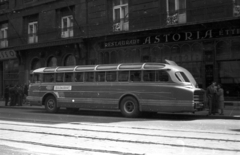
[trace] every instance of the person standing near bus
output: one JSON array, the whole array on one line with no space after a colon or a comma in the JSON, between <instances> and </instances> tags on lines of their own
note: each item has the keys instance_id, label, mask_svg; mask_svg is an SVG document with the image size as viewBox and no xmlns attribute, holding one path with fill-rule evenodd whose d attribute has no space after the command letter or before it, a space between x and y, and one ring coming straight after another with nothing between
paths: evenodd
<instances>
[{"instance_id":1,"label":"person standing near bus","mask_svg":"<svg viewBox=\"0 0 240 155\"><path fill-rule=\"evenodd\" d=\"M4 92L5 106L7 106L9 101L9 87L10 86L6 85Z\"/></svg>"},{"instance_id":2,"label":"person standing near bus","mask_svg":"<svg viewBox=\"0 0 240 155\"><path fill-rule=\"evenodd\" d=\"M10 99L10 106L14 106L15 100L14 102L15 98L15 95L14 86L10 85L9 91Z\"/></svg>"},{"instance_id":3,"label":"person standing near bus","mask_svg":"<svg viewBox=\"0 0 240 155\"><path fill-rule=\"evenodd\" d=\"M217 101L218 107L220 111L220 115L224 115L223 109L224 107L224 90L222 88L221 84L217 84Z\"/></svg>"},{"instance_id":4,"label":"person standing near bus","mask_svg":"<svg viewBox=\"0 0 240 155\"><path fill-rule=\"evenodd\" d=\"M216 91L217 93L216 88L216 82L212 82L212 84L208 87L207 88L206 94L208 101L209 111L209 115L214 114L215 114L216 110L216 105L215 107L216 103Z\"/></svg>"}]
</instances>

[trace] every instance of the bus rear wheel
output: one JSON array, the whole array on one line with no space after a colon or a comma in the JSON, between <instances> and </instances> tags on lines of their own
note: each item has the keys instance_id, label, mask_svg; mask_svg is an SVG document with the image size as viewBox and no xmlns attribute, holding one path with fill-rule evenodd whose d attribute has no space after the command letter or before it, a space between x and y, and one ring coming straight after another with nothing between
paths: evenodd
<instances>
[{"instance_id":1,"label":"bus rear wheel","mask_svg":"<svg viewBox=\"0 0 240 155\"><path fill-rule=\"evenodd\" d=\"M56 97L50 96L48 96L45 101L45 108L47 112L52 113L56 113L59 109L57 106L57 102L55 98Z\"/></svg>"},{"instance_id":2,"label":"bus rear wheel","mask_svg":"<svg viewBox=\"0 0 240 155\"><path fill-rule=\"evenodd\" d=\"M139 108L139 106L138 101L133 97L129 96L124 98L123 99L121 102L120 106L121 112L125 117L129 117L133 118L134 117L138 117L140 113Z\"/></svg>"}]
</instances>

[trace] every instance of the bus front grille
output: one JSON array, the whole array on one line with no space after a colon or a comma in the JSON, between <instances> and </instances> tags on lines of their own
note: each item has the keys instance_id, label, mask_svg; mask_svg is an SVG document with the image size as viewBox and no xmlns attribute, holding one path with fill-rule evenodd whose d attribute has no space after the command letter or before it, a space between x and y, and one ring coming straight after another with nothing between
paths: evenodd
<instances>
[{"instance_id":1,"label":"bus front grille","mask_svg":"<svg viewBox=\"0 0 240 155\"><path fill-rule=\"evenodd\" d=\"M202 110L204 107L204 91L198 90L196 91L194 91L194 109L198 110Z\"/></svg>"}]
</instances>

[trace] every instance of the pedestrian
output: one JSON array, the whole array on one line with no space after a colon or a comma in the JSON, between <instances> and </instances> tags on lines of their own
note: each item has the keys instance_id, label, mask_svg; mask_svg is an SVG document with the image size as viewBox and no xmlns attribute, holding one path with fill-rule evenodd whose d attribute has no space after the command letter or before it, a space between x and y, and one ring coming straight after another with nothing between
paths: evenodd
<instances>
[{"instance_id":1,"label":"pedestrian","mask_svg":"<svg viewBox=\"0 0 240 155\"><path fill-rule=\"evenodd\" d=\"M224 91L220 83L218 84L217 85L217 100L218 108L220 111L220 115L224 115L224 110L223 112L224 106Z\"/></svg>"},{"instance_id":2,"label":"pedestrian","mask_svg":"<svg viewBox=\"0 0 240 155\"><path fill-rule=\"evenodd\" d=\"M4 92L5 106L8 106L9 98L9 87L10 86L6 85Z\"/></svg>"},{"instance_id":3,"label":"pedestrian","mask_svg":"<svg viewBox=\"0 0 240 155\"><path fill-rule=\"evenodd\" d=\"M23 101L24 99L23 103L26 104L27 104L27 100L28 92L28 86L29 88L28 84L25 84L24 87L24 91L23 89L24 95Z\"/></svg>"},{"instance_id":4,"label":"pedestrian","mask_svg":"<svg viewBox=\"0 0 240 155\"><path fill-rule=\"evenodd\" d=\"M212 83L211 85L207 87L206 94L208 102L209 111L209 115L217 113L216 112L216 82L212 82Z\"/></svg>"},{"instance_id":5,"label":"pedestrian","mask_svg":"<svg viewBox=\"0 0 240 155\"><path fill-rule=\"evenodd\" d=\"M10 99L10 106L14 106L15 102L15 93L14 86L10 85L9 91Z\"/></svg>"},{"instance_id":6,"label":"pedestrian","mask_svg":"<svg viewBox=\"0 0 240 155\"><path fill-rule=\"evenodd\" d=\"M18 97L17 102L18 100L17 104L20 106L22 106L24 93L23 92L23 88L20 86L18 86L17 89Z\"/></svg>"}]
</instances>

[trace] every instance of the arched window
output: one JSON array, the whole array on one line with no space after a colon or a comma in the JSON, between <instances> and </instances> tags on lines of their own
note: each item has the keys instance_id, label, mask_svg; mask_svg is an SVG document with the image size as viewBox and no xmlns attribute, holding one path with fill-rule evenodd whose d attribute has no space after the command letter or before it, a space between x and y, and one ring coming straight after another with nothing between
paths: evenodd
<instances>
[{"instance_id":1,"label":"arched window","mask_svg":"<svg viewBox=\"0 0 240 155\"><path fill-rule=\"evenodd\" d=\"M64 60L64 66L75 66L76 64L76 58L72 55L67 55Z\"/></svg>"},{"instance_id":2,"label":"arched window","mask_svg":"<svg viewBox=\"0 0 240 155\"><path fill-rule=\"evenodd\" d=\"M32 60L31 66L31 70L34 70L40 68L41 66L40 60L37 58L36 58Z\"/></svg>"},{"instance_id":3,"label":"arched window","mask_svg":"<svg viewBox=\"0 0 240 155\"><path fill-rule=\"evenodd\" d=\"M47 62L47 67L56 67L57 65L57 58L52 56L52 57L49 58Z\"/></svg>"},{"instance_id":4,"label":"arched window","mask_svg":"<svg viewBox=\"0 0 240 155\"><path fill-rule=\"evenodd\" d=\"M138 49L132 49L131 51L132 61L133 63L140 62L140 50Z\"/></svg>"}]
</instances>

